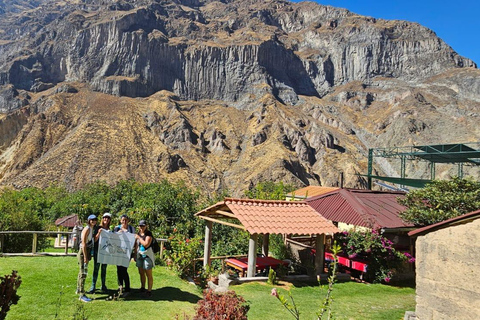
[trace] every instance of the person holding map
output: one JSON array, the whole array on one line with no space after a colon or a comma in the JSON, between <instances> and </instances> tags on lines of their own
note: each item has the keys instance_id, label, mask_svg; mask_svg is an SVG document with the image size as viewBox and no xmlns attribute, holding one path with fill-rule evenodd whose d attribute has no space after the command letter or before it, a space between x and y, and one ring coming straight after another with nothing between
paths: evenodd
<instances>
[{"instance_id":1,"label":"person holding map","mask_svg":"<svg viewBox=\"0 0 480 320\"><path fill-rule=\"evenodd\" d=\"M122 297L128 296L130 292L130 281L128 271L128 267L117 265L117 278L120 292L123 292ZM135 235L135 228L129 224L129 217L124 214L120 218L120 224L114 228L114 232L127 232Z\"/></svg>"},{"instance_id":2,"label":"person holding map","mask_svg":"<svg viewBox=\"0 0 480 320\"><path fill-rule=\"evenodd\" d=\"M79 300L83 302L89 302L92 300L85 295L84 286L85 281L87 274L87 268L92 255L94 244L93 229L97 223L97 218L94 214L87 217L87 226L82 230L79 249L77 256L79 265L80 266L77 281L77 286L76 293L80 295Z\"/></svg>"},{"instance_id":3,"label":"person holding map","mask_svg":"<svg viewBox=\"0 0 480 320\"><path fill-rule=\"evenodd\" d=\"M140 291L145 293L148 298L152 295L153 279L152 269L154 266L155 259L154 257L154 253L151 247L150 247L153 239L153 235L151 231L147 229L146 220L139 220L139 232L135 235L137 246L136 266L138 267L141 282L141 286ZM148 289L149 290L145 291L145 287L146 277L148 280Z\"/></svg>"},{"instance_id":4,"label":"person holding map","mask_svg":"<svg viewBox=\"0 0 480 320\"><path fill-rule=\"evenodd\" d=\"M86 292L90 294L95 293L95 289L99 271L101 266L101 278L102 286L101 290L105 293L108 292L108 288L106 286L106 278L107 264L103 264L97 263L98 255L98 241L101 232L110 232L111 214L107 212L103 214L101 223L98 227L94 229L95 244L94 247L94 269L92 279L92 285L89 291Z\"/></svg>"}]
</instances>

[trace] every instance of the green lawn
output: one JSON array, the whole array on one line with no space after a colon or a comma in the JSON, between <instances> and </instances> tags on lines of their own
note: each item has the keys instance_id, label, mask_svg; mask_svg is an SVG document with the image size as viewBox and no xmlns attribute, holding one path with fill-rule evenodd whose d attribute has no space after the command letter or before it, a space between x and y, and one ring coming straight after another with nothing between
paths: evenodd
<instances>
[{"instance_id":1,"label":"green lawn","mask_svg":"<svg viewBox=\"0 0 480 320\"><path fill-rule=\"evenodd\" d=\"M201 291L194 286L178 278L171 272L163 267L154 268L154 290L152 298L146 299L135 290L127 299L118 301L106 301L107 294L95 294L93 303L81 304L74 292L76 287L77 267L76 257L0 257L0 275L10 273L12 269L18 270L23 282L18 292L21 297L18 305L14 305L8 315L6 320L19 319L70 319L81 305L89 319L137 319L141 314L153 319L174 319L176 315L180 315L179 319L183 319L183 314L193 315L196 302L201 298ZM414 288L401 288L382 285L372 285L349 282L336 284L333 295L335 300L333 305L336 319L402 319L406 310L414 310ZM270 292L273 286L262 283L250 283L231 287L250 303L249 319L264 320L293 319ZM315 319L315 313L323 299L326 289L313 285L283 283L277 287L282 294L286 295L286 290L291 290L301 312L301 319L307 320ZM116 289L116 266L108 266L107 275L107 286L112 289ZM133 288L139 288L139 277L136 269L132 263L129 270ZM90 286L91 276L89 273L86 283L86 287Z\"/></svg>"}]
</instances>

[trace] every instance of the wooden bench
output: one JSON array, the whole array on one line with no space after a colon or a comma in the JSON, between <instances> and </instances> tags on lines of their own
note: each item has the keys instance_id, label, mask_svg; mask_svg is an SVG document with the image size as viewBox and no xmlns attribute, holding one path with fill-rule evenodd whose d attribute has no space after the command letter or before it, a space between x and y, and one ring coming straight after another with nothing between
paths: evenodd
<instances>
[{"instance_id":1,"label":"wooden bench","mask_svg":"<svg viewBox=\"0 0 480 320\"><path fill-rule=\"evenodd\" d=\"M276 269L281 265L288 266L288 262L276 259L272 257L256 257L256 272L263 272L271 268ZM248 268L248 258L247 257L243 258L229 258L225 260L225 264L230 267L241 272L241 276L244 276Z\"/></svg>"}]
</instances>

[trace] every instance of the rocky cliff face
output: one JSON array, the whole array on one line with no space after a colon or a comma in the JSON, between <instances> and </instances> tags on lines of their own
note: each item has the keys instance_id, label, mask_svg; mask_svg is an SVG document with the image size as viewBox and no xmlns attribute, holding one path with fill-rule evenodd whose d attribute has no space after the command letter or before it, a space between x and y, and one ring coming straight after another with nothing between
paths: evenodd
<instances>
[{"instance_id":1,"label":"rocky cliff face","mask_svg":"<svg viewBox=\"0 0 480 320\"><path fill-rule=\"evenodd\" d=\"M10 132L4 140L0 177L3 184L44 186L53 181L60 181L73 188L98 179L112 182L131 177L146 181L163 178L181 178L212 191L227 187L238 192L256 181L277 179L298 184L338 184L340 172L345 173L348 186L361 186L364 181L355 174L366 172L366 148L398 145L479 141L478 117L480 76L474 62L458 55L431 31L417 24L359 16L345 10L311 3L291 3L286 1L106 0L24 0L0 7L0 111L9 115L17 110L26 110L17 126L7 127L7 118L1 119L0 130ZM391 170L386 163L377 170Z\"/></svg>"}]
</instances>

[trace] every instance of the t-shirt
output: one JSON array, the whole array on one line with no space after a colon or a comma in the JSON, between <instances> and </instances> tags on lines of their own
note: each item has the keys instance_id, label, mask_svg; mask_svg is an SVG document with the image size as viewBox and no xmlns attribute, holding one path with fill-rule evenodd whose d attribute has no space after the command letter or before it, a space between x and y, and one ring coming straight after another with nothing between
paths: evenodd
<instances>
[{"instance_id":1,"label":"t-shirt","mask_svg":"<svg viewBox=\"0 0 480 320\"><path fill-rule=\"evenodd\" d=\"M150 236L152 238L152 242L153 241L153 235L151 231L150 230L146 230L148 231L145 231L144 236L141 236L140 233L137 233L140 237L141 238L143 239L141 240L145 240L147 236ZM150 247L152 243L151 241L149 248L148 246L147 248L146 246L145 250L148 250Z\"/></svg>"},{"instance_id":2,"label":"t-shirt","mask_svg":"<svg viewBox=\"0 0 480 320\"><path fill-rule=\"evenodd\" d=\"M128 232L134 234L135 232L134 228L132 227L134 226L128 225ZM114 232L118 232L123 229L122 228L122 227L123 226L119 225L114 228Z\"/></svg>"}]
</instances>

